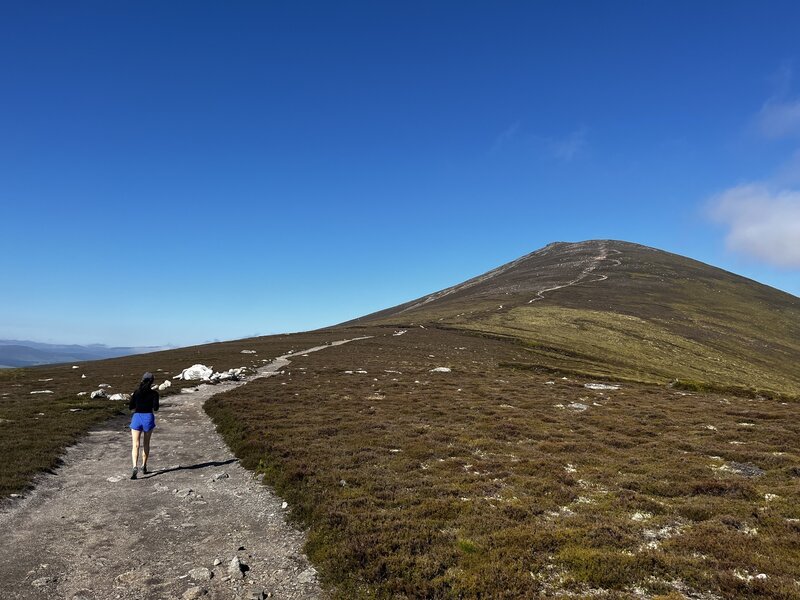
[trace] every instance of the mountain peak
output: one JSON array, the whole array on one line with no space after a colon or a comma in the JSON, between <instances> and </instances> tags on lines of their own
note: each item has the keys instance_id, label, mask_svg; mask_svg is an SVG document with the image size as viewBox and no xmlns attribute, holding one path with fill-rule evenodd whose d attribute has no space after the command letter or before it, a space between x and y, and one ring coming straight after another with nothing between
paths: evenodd
<instances>
[{"instance_id":1,"label":"mountain peak","mask_svg":"<svg viewBox=\"0 0 800 600\"><path fill-rule=\"evenodd\" d=\"M678 377L783 389L800 389L800 379L795 366L800 360L800 298L695 260L639 244L619 240L599 239L574 242L555 242L462 283L351 322L361 324L424 325L473 331L482 334L516 338L530 347L540 363L569 367L601 375L622 375L653 381L664 381Z\"/></svg>"}]
</instances>

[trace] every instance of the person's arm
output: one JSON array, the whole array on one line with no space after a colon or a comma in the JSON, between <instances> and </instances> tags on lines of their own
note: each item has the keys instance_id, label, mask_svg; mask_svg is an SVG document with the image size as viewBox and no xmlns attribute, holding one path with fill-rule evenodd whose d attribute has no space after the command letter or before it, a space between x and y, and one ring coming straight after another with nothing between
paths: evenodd
<instances>
[{"instance_id":1,"label":"person's arm","mask_svg":"<svg viewBox=\"0 0 800 600\"><path fill-rule=\"evenodd\" d=\"M137 391L133 391L135 392L131 395L129 402L129 410L134 410L136 403L136 397Z\"/></svg>"},{"instance_id":2,"label":"person's arm","mask_svg":"<svg viewBox=\"0 0 800 600\"><path fill-rule=\"evenodd\" d=\"M154 391L153 407L153 411L155 412L159 410L159 395L157 391Z\"/></svg>"}]
</instances>

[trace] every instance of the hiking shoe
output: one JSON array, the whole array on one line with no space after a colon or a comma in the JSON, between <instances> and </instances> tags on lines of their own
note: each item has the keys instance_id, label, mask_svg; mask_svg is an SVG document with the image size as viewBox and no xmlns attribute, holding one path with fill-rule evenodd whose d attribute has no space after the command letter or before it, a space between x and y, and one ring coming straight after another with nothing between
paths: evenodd
<instances>
[{"instance_id":1,"label":"hiking shoe","mask_svg":"<svg viewBox=\"0 0 800 600\"><path fill-rule=\"evenodd\" d=\"M130 479L133 480L137 479L138 468L136 467L134 467L132 471L132 473Z\"/></svg>"},{"instance_id":2,"label":"hiking shoe","mask_svg":"<svg viewBox=\"0 0 800 600\"><path fill-rule=\"evenodd\" d=\"M142 467L142 473L146 475L146 474L150 473L149 472L146 465Z\"/></svg>"}]
</instances>

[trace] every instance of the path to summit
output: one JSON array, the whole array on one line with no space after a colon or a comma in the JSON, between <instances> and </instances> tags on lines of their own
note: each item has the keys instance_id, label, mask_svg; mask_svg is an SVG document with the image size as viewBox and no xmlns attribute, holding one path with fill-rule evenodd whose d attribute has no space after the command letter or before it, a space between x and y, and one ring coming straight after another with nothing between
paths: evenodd
<instances>
[{"instance_id":1,"label":"path to summit","mask_svg":"<svg viewBox=\"0 0 800 600\"><path fill-rule=\"evenodd\" d=\"M0 515L0 590L2 598L65 598L71 600L186 598L241 598L314 599L324 597L315 572L302 551L304 535L285 522L286 504L240 466L201 407L210 396L243 384L236 382L214 386L199 385L196 392L165 397L158 415L149 465L153 472L130 481L130 435L127 419L118 419L69 449L57 474L45 476L33 492L18 504ZM291 358L365 338L338 341L280 357L259 370L257 377L268 377L289 364Z\"/></svg>"}]
</instances>

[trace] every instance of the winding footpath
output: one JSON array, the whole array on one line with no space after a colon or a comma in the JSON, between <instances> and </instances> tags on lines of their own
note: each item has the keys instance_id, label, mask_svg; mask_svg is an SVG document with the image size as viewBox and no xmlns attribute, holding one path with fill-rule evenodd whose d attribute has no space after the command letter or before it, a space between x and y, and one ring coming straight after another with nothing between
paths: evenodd
<instances>
[{"instance_id":1,"label":"winding footpath","mask_svg":"<svg viewBox=\"0 0 800 600\"><path fill-rule=\"evenodd\" d=\"M232 382L216 385L199 385L196 392L166 396L159 411L150 460L151 473L130 481L130 436L127 419L116 419L66 451L63 466L53 475L44 476L32 493L0 514L0 599L63 598L71 600L233 598L324 599L315 571L303 553L304 534L286 523L287 505L238 464L201 406L210 397L246 383ZM259 370L257 377L273 376L298 356L366 338L354 338L282 356Z\"/></svg>"},{"instance_id":2,"label":"winding footpath","mask_svg":"<svg viewBox=\"0 0 800 600\"><path fill-rule=\"evenodd\" d=\"M608 275L593 273L601 263L606 260L616 263L615 266L620 266L622 262L618 259L608 259L609 252L613 252L617 254L622 254L619 250L614 249L608 250L605 244L601 244L598 255L592 258L590 264L584 268L576 278L566 283L537 291L535 297L527 302L530 304L544 299L544 293L550 292L572 286L581 282L587 277L594 274L598 277L590 281L594 282L604 281L608 279Z\"/></svg>"}]
</instances>

